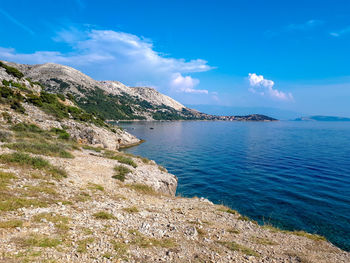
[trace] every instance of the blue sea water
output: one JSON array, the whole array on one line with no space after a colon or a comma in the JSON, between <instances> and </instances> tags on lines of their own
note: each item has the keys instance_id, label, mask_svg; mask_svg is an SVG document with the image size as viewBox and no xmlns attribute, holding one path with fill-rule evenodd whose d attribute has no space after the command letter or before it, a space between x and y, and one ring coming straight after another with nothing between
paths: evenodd
<instances>
[{"instance_id":1,"label":"blue sea water","mask_svg":"<svg viewBox=\"0 0 350 263\"><path fill-rule=\"evenodd\" d=\"M204 197L216 203L224 204L261 223L269 223L288 230L303 230L325 236L331 242L345 250L350 251L350 122L344 122L243 122L179 121L177 122L146 122L124 123L121 126L134 135L146 140L142 145L125 150L131 153L144 156L154 160L165 167L179 178L177 194L188 197Z\"/></svg>"}]
</instances>

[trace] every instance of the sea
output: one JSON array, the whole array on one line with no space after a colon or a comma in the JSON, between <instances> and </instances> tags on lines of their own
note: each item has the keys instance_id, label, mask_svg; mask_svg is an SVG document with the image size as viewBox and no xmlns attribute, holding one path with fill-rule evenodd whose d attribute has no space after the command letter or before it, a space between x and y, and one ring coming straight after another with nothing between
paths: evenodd
<instances>
[{"instance_id":1,"label":"sea","mask_svg":"<svg viewBox=\"0 0 350 263\"><path fill-rule=\"evenodd\" d=\"M166 121L162 122L141 122L119 123L122 127L139 138L146 140L143 144L124 150L130 153L146 157L167 168L169 172L178 177L177 195L188 197L204 197L217 204L223 204L255 220L260 224L270 224L286 230L302 230L324 236L331 242L342 249L350 251L350 122L299 122L293 121L259 122L192 121L191 121Z\"/></svg>"}]
</instances>

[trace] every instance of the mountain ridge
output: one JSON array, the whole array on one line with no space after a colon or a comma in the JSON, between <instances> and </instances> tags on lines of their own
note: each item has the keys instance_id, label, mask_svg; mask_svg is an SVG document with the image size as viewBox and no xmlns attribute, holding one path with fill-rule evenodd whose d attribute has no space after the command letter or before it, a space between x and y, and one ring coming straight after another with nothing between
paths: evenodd
<instances>
[{"instance_id":1,"label":"mountain ridge","mask_svg":"<svg viewBox=\"0 0 350 263\"><path fill-rule=\"evenodd\" d=\"M78 106L87 111L108 120L218 120L241 121L272 121L277 120L267 116L258 114L243 116L220 116L203 113L185 106L172 98L157 91L156 89L148 87L129 87L118 81L99 81L92 78L76 69L68 66L52 63L29 65L20 64L4 61L2 62L16 68L23 72L24 78L29 79L31 82L40 83L46 92L61 93L72 98Z\"/></svg>"}]
</instances>

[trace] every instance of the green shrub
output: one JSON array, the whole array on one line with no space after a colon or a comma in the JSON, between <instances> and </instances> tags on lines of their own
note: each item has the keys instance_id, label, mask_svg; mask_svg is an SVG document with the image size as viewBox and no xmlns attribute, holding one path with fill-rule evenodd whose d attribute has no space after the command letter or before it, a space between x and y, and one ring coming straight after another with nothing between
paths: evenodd
<instances>
[{"instance_id":1,"label":"green shrub","mask_svg":"<svg viewBox=\"0 0 350 263\"><path fill-rule=\"evenodd\" d=\"M137 167L137 164L130 158L122 155L118 153L111 152L105 151L104 156L105 157L111 159L116 160L121 163L129 165L135 168Z\"/></svg>"},{"instance_id":2,"label":"green shrub","mask_svg":"<svg viewBox=\"0 0 350 263\"><path fill-rule=\"evenodd\" d=\"M12 116L7 112L2 112L1 114L3 118L8 122L6 123L12 123Z\"/></svg>"},{"instance_id":3,"label":"green shrub","mask_svg":"<svg viewBox=\"0 0 350 263\"><path fill-rule=\"evenodd\" d=\"M25 109L21 104L19 101L15 100L10 103L10 107L15 110L15 111L23 114L24 112L25 114Z\"/></svg>"},{"instance_id":4,"label":"green shrub","mask_svg":"<svg viewBox=\"0 0 350 263\"><path fill-rule=\"evenodd\" d=\"M57 136L58 134L58 137L59 139L68 140L70 139L70 134L64 130L62 129L57 128L53 128L49 131L55 133Z\"/></svg>"},{"instance_id":5,"label":"green shrub","mask_svg":"<svg viewBox=\"0 0 350 263\"><path fill-rule=\"evenodd\" d=\"M43 133L44 131L40 128L34 124L23 123L19 123L14 125L10 128L14 131L19 132L26 132L39 133Z\"/></svg>"},{"instance_id":6,"label":"green shrub","mask_svg":"<svg viewBox=\"0 0 350 263\"><path fill-rule=\"evenodd\" d=\"M41 97L33 94L30 94L26 96L26 101L38 107L42 107L43 105L43 103Z\"/></svg>"},{"instance_id":7,"label":"green shrub","mask_svg":"<svg viewBox=\"0 0 350 263\"><path fill-rule=\"evenodd\" d=\"M132 171L128 168L124 166L120 165L114 167L115 175L112 176L112 178L119 180L123 182L124 181L127 174L131 172Z\"/></svg>"},{"instance_id":8,"label":"green shrub","mask_svg":"<svg viewBox=\"0 0 350 263\"><path fill-rule=\"evenodd\" d=\"M64 95L65 94L59 93L58 92L57 97L63 101L67 100L66 99Z\"/></svg>"},{"instance_id":9,"label":"green shrub","mask_svg":"<svg viewBox=\"0 0 350 263\"><path fill-rule=\"evenodd\" d=\"M17 69L13 67L7 65L1 62L0 63L0 67L3 67L6 71L9 74L17 78L21 78L25 75Z\"/></svg>"}]
</instances>

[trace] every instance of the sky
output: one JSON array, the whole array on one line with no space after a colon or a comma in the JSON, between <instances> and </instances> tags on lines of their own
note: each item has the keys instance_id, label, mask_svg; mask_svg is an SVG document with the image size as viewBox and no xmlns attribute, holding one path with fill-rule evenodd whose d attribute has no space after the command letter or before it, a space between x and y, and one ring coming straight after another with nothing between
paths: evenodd
<instances>
[{"instance_id":1,"label":"sky","mask_svg":"<svg viewBox=\"0 0 350 263\"><path fill-rule=\"evenodd\" d=\"M118 80L129 86L146 86L153 87L186 105L211 105L231 107L267 107L297 112L306 115L332 115L350 117L350 1L346 0L259 0L215 0L191 0L183 1L157 0L124 1L90 0L20 0L14 1L0 0L0 59L19 63L34 64L52 62L71 66L98 80Z\"/></svg>"}]
</instances>

